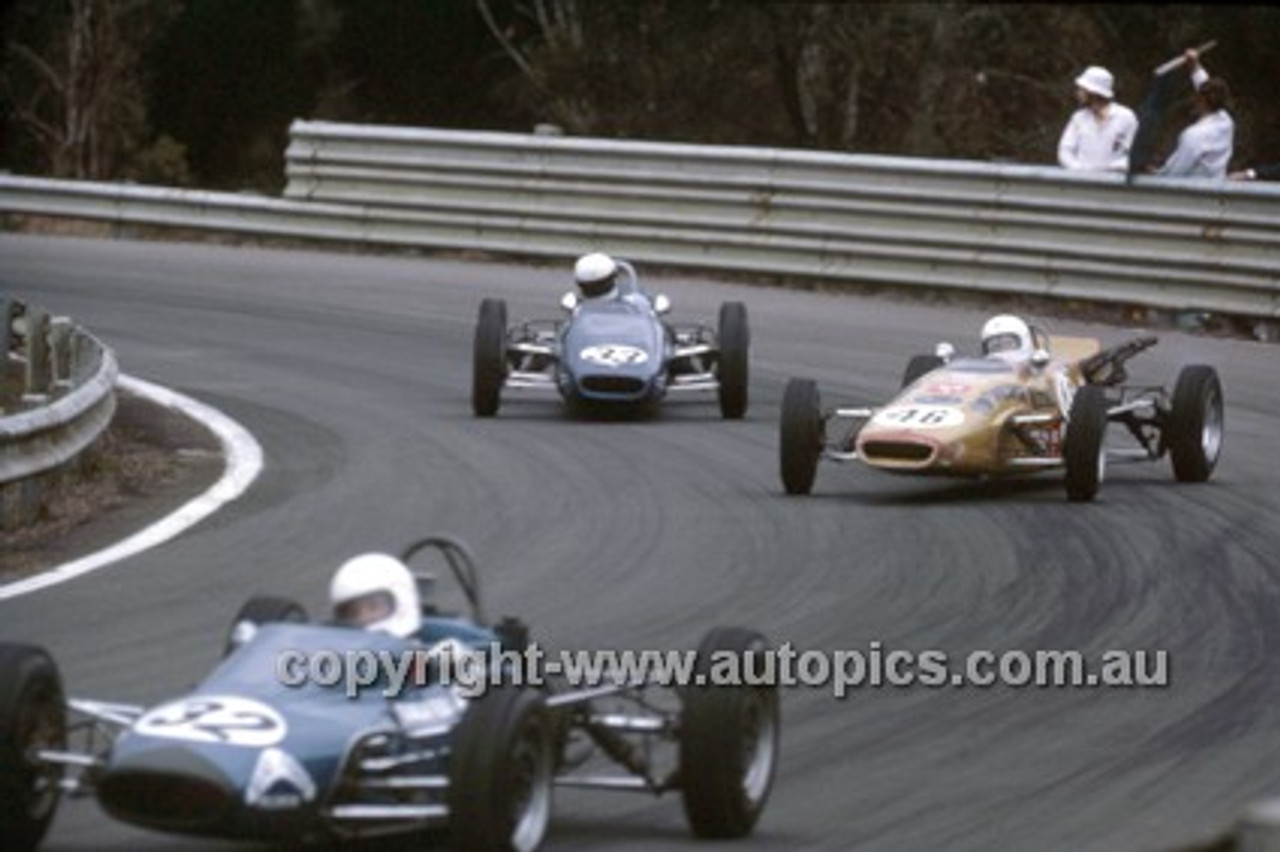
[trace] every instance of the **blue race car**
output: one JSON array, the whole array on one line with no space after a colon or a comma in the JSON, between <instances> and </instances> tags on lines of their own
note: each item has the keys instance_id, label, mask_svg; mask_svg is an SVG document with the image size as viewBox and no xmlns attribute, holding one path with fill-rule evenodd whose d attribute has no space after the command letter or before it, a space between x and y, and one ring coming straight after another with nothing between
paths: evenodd
<instances>
[{"instance_id":1,"label":"blue race car","mask_svg":"<svg viewBox=\"0 0 1280 852\"><path fill-rule=\"evenodd\" d=\"M748 406L749 334L746 306L740 302L723 302L716 329L704 324L675 324L662 319L671 309L670 299L661 294L651 297L640 287L633 265L618 260L617 293L607 298L580 299L575 292L566 293L560 303L566 317L555 320L527 320L508 326L506 301L490 298L482 300L474 341L472 404L476 417L496 415L503 390L555 390L576 410L597 406L626 406L651 411L669 393L716 391L723 419L742 419Z\"/></svg>"},{"instance_id":2,"label":"blue race car","mask_svg":"<svg viewBox=\"0 0 1280 852\"><path fill-rule=\"evenodd\" d=\"M739 837L751 833L769 795L776 765L780 724L777 685L691 685L654 695L655 683L634 681L575 689L550 680L539 687L504 678L486 690L472 693L441 677L446 654L487 654L489 664L529 647L527 627L510 617L489 628L483 619L477 566L465 544L447 536L430 536L407 548L403 560L430 549L442 554L468 601L470 616L442 614L424 606L422 628L410 639L344 626L310 624L299 604L280 598L253 597L234 619L224 657L208 676L187 693L153 708L64 698L60 674L49 654L37 646L0 642L0 837L6 850L37 849L63 795L95 797L108 815L133 825L181 834L296 844L300 840L332 841L447 827L453 849L535 851L547 834L555 786L637 791L655 795L679 790L694 834L706 837ZM428 662L403 690L387 691L382 680L366 680L358 691L285 680L278 667L286 655L310 651L342 656L347 653L423 654ZM750 655L767 651L763 637L750 630L717 627L698 647L695 672L705 676L720 654ZM599 771L606 759L613 773Z\"/></svg>"}]
</instances>

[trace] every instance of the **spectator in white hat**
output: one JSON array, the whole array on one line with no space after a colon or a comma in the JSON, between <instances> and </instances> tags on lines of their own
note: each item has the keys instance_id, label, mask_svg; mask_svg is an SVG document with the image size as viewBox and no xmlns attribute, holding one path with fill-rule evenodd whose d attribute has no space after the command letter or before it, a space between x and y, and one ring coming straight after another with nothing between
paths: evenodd
<instances>
[{"instance_id":1,"label":"spectator in white hat","mask_svg":"<svg viewBox=\"0 0 1280 852\"><path fill-rule=\"evenodd\" d=\"M1063 132L1058 147L1058 162L1065 168L1079 170L1110 171L1126 172L1129 167L1130 150L1138 127L1137 117L1131 109L1114 101L1114 77L1107 69L1096 66L1087 67L1075 80L1077 102L1081 105L1072 115Z\"/></svg>"}]
</instances>

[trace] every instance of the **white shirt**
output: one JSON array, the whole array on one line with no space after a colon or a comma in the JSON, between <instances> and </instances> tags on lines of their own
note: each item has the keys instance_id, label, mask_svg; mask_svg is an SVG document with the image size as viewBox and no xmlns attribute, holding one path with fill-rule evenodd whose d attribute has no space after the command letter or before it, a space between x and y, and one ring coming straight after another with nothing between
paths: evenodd
<instances>
[{"instance_id":1,"label":"white shirt","mask_svg":"<svg viewBox=\"0 0 1280 852\"><path fill-rule=\"evenodd\" d=\"M1169 176L1187 176L1225 178L1233 150L1234 122L1226 110L1219 110L1200 117L1197 121L1182 131L1179 137L1177 148L1156 174ZM1198 67L1191 77L1198 90L1208 78L1208 73Z\"/></svg>"},{"instance_id":2,"label":"white shirt","mask_svg":"<svg viewBox=\"0 0 1280 852\"><path fill-rule=\"evenodd\" d=\"M1100 118L1088 107L1079 108L1071 117L1061 137L1058 148L1059 163L1067 169L1128 171L1130 149L1138 127L1138 121L1133 111L1118 103L1109 103Z\"/></svg>"}]
</instances>

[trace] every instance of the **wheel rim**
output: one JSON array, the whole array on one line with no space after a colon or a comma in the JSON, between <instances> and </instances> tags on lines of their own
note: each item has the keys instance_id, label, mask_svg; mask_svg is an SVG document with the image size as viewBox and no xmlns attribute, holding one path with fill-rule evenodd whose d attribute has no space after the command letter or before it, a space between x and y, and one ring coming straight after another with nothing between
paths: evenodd
<instances>
[{"instance_id":1,"label":"wheel rim","mask_svg":"<svg viewBox=\"0 0 1280 852\"><path fill-rule=\"evenodd\" d=\"M514 787L511 806L513 820L512 847L521 852L531 852L539 846L545 834L549 820L551 804L550 759L548 748L537 724L532 723L525 726L512 752L510 768Z\"/></svg>"},{"instance_id":2,"label":"wheel rim","mask_svg":"<svg viewBox=\"0 0 1280 852\"><path fill-rule=\"evenodd\" d=\"M1107 454L1100 440L1098 449L1097 472L1097 483L1100 484L1104 481L1106 472L1107 462Z\"/></svg>"},{"instance_id":3,"label":"wheel rim","mask_svg":"<svg viewBox=\"0 0 1280 852\"><path fill-rule=\"evenodd\" d=\"M776 719L767 695L756 691L745 712L743 743L742 744L744 757L743 792L752 805L758 805L767 792L773 772L775 755Z\"/></svg>"},{"instance_id":4,"label":"wheel rim","mask_svg":"<svg viewBox=\"0 0 1280 852\"><path fill-rule=\"evenodd\" d=\"M36 822L48 818L56 805L59 795L59 772L55 766L42 763L34 756L39 749L59 749L63 746L64 730L61 715L60 697L51 689L44 687L39 690L30 703L19 727L23 755L31 780L26 805L27 816Z\"/></svg>"},{"instance_id":5,"label":"wheel rim","mask_svg":"<svg viewBox=\"0 0 1280 852\"><path fill-rule=\"evenodd\" d=\"M1201 433L1201 446L1205 459L1211 463L1216 461L1222 445L1223 421L1223 413L1221 399L1215 388L1206 395L1203 423Z\"/></svg>"}]
</instances>

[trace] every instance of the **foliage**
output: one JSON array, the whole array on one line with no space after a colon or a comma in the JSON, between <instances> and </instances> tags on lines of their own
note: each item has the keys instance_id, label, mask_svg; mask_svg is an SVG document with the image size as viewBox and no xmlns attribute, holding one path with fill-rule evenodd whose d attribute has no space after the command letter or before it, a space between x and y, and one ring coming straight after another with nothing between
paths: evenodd
<instances>
[{"instance_id":1,"label":"foliage","mask_svg":"<svg viewBox=\"0 0 1280 852\"><path fill-rule=\"evenodd\" d=\"M11 13L11 32L5 39L3 90L11 121L34 141L30 151L44 160L44 170L57 177L106 178L119 174L145 136L148 128L141 56L151 32L162 26L177 7L163 0L69 0L65 2L23 5Z\"/></svg>"},{"instance_id":2,"label":"foliage","mask_svg":"<svg viewBox=\"0 0 1280 852\"><path fill-rule=\"evenodd\" d=\"M1136 107L1149 87L1151 69L1189 45L1214 37L1220 45L1205 64L1233 85L1237 165L1280 158L1280 107L1267 91L1278 73L1274 46L1280 36L1280 10L1269 6L919 3L739 3L726 0L180 0L15 0L3 14L3 77L0 81L0 167L34 173L271 190L281 186L289 122L298 116L370 123L527 131L540 121L558 124L569 133L610 137L813 148L911 156L1052 163L1058 135L1074 105L1071 80L1088 64L1104 64L1115 73L1120 101ZM1187 115L1179 105L1162 142L1167 146Z\"/></svg>"}]
</instances>

